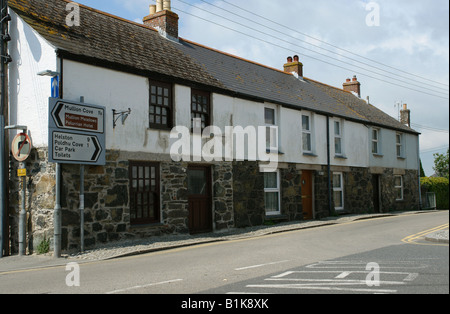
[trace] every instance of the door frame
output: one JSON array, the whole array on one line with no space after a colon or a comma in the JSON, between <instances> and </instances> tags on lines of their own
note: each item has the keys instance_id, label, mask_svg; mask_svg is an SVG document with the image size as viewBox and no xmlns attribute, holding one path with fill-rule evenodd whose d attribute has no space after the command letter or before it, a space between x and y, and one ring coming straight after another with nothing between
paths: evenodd
<instances>
[{"instance_id":1,"label":"door frame","mask_svg":"<svg viewBox=\"0 0 450 314\"><path fill-rule=\"evenodd\" d=\"M205 175L207 182L206 186L207 190L207 195L206 197L197 195L189 195L189 185L188 188L188 192L187 196L188 202L188 213L189 211L188 220L188 228L190 234L199 234L203 233L212 232L214 227L213 226L214 215L213 206L212 176L212 165L199 165L195 164L193 165L189 165L187 169L187 178L189 175L189 170L205 170ZM193 230L193 223L191 220L192 217L191 212L191 200L199 199L203 199L207 198L208 214L209 217L206 217L208 222L208 228L204 230Z\"/></svg>"}]
</instances>

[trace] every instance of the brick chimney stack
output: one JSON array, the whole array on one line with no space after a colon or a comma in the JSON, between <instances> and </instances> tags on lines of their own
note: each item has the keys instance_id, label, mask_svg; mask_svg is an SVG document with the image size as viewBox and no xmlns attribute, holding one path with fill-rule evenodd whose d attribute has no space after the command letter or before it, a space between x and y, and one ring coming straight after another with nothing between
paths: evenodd
<instances>
[{"instance_id":1,"label":"brick chimney stack","mask_svg":"<svg viewBox=\"0 0 450 314\"><path fill-rule=\"evenodd\" d=\"M361 97L361 86L360 82L358 82L356 75L353 78L353 79L348 78L344 84L343 85L343 89L346 91L357 93L358 97Z\"/></svg>"},{"instance_id":2,"label":"brick chimney stack","mask_svg":"<svg viewBox=\"0 0 450 314\"><path fill-rule=\"evenodd\" d=\"M303 78L303 65L300 61L299 63L299 57L300 56L296 55L292 58L293 57L289 57L287 58L287 62L284 66L284 72L291 73L297 73L299 77Z\"/></svg>"},{"instance_id":3,"label":"brick chimney stack","mask_svg":"<svg viewBox=\"0 0 450 314\"><path fill-rule=\"evenodd\" d=\"M164 36L170 39L174 40L178 40L178 24L179 16L175 13L171 11L171 0L157 0L155 5L150 5L150 15L144 17L143 22L146 25L156 29Z\"/></svg>"},{"instance_id":4,"label":"brick chimney stack","mask_svg":"<svg viewBox=\"0 0 450 314\"><path fill-rule=\"evenodd\" d=\"M405 104L404 103L403 108L400 112L400 122L403 124L409 126L407 127L411 127L411 121L410 117L411 111L407 108L407 104Z\"/></svg>"}]
</instances>

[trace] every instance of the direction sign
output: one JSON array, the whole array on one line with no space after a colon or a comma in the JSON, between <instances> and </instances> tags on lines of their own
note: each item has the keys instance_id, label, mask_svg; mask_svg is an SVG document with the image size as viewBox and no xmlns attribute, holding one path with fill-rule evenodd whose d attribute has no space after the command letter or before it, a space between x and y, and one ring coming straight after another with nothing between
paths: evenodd
<instances>
[{"instance_id":1,"label":"direction sign","mask_svg":"<svg viewBox=\"0 0 450 314\"><path fill-rule=\"evenodd\" d=\"M11 146L11 150L14 157L17 161L22 161L26 160L29 156L31 152L32 146L30 137L28 135L24 133L19 133L21 134L16 135L13 140Z\"/></svg>"},{"instance_id":2,"label":"direction sign","mask_svg":"<svg viewBox=\"0 0 450 314\"><path fill-rule=\"evenodd\" d=\"M79 164L86 163L97 163L103 154L103 149L100 144L98 137L94 135L67 133L54 131L52 134L52 158L54 162L67 162Z\"/></svg>"},{"instance_id":3,"label":"direction sign","mask_svg":"<svg viewBox=\"0 0 450 314\"><path fill-rule=\"evenodd\" d=\"M105 138L105 107L69 101L61 99L49 98L49 161L57 163L68 164L99 165L105 165L106 161L105 157L106 153Z\"/></svg>"},{"instance_id":4,"label":"direction sign","mask_svg":"<svg viewBox=\"0 0 450 314\"><path fill-rule=\"evenodd\" d=\"M52 112L51 110L52 121L56 128L76 130L99 133L104 133L104 123L105 109L101 107L70 102L55 99L53 106L51 103Z\"/></svg>"}]
</instances>

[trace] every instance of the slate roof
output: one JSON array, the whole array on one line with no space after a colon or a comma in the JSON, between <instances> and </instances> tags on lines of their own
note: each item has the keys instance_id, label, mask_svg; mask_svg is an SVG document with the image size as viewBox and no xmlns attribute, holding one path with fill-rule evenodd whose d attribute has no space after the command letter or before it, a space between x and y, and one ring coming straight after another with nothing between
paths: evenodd
<instances>
[{"instance_id":1,"label":"slate roof","mask_svg":"<svg viewBox=\"0 0 450 314\"><path fill-rule=\"evenodd\" d=\"M308 109L319 113L337 116L367 124L373 124L417 134L417 132L405 126L385 113L348 92L308 79L300 80L289 74L200 45L180 38L180 43L175 43L162 37L152 28L136 23L84 6L80 4L80 27L70 27L66 25L66 6L69 0L9 0L9 6L28 24L32 27L56 49L59 55L92 64L135 73L182 82L192 86L202 86L216 92L271 102L295 109Z\"/></svg>"}]
</instances>

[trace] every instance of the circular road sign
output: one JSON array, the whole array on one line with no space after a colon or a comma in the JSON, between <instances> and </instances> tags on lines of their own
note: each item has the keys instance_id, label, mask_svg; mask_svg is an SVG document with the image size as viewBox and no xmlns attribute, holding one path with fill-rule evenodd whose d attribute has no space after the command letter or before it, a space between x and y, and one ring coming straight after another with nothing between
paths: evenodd
<instances>
[{"instance_id":1,"label":"circular road sign","mask_svg":"<svg viewBox=\"0 0 450 314\"><path fill-rule=\"evenodd\" d=\"M30 137L26 134L24 133L20 133L14 137L13 142L12 140L11 150L14 157L17 161L22 161L26 160L29 156L31 152L32 148L32 145Z\"/></svg>"}]
</instances>

